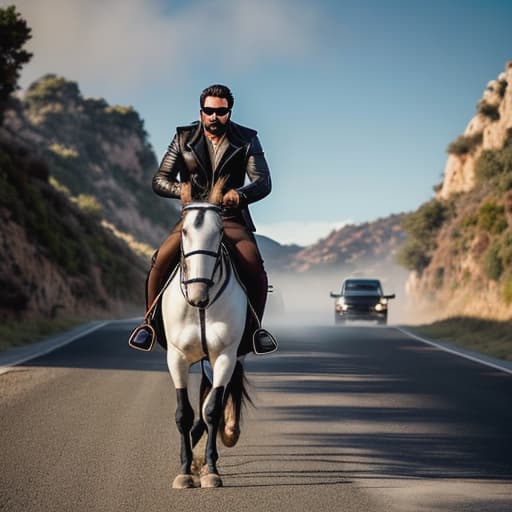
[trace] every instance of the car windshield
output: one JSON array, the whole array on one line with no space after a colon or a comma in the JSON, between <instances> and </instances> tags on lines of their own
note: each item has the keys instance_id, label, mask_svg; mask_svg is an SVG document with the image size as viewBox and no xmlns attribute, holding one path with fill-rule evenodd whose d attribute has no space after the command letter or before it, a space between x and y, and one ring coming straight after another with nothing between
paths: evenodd
<instances>
[{"instance_id":1,"label":"car windshield","mask_svg":"<svg viewBox=\"0 0 512 512\"><path fill-rule=\"evenodd\" d=\"M381 289L379 281L345 281L344 292L366 292L381 293Z\"/></svg>"}]
</instances>

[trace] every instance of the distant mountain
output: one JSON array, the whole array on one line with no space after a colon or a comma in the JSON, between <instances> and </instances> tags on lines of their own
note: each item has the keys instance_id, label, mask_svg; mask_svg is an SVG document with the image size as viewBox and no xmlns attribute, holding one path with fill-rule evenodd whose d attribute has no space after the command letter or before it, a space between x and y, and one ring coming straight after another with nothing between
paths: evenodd
<instances>
[{"instance_id":1,"label":"distant mountain","mask_svg":"<svg viewBox=\"0 0 512 512\"><path fill-rule=\"evenodd\" d=\"M321 269L327 269L339 266L346 268L355 268L373 263L386 264L392 264L398 248L402 245L405 239L405 234L400 225L404 214L396 214L382 219L357 225L348 225L332 232L326 237L311 245L306 247L294 254L288 265L288 269L300 272L306 272Z\"/></svg>"},{"instance_id":2,"label":"distant mountain","mask_svg":"<svg viewBox=\"0 0 512 512\"><path fill-rule=\"evenodd\" d=\"M256 234L257 243L267 268L277 271L278 270L283 270L287 269L290 262L293 258L302 248L301 246L295 244L287 245L282 245L278 242L266 236Z\"/></svg>"},{"instance_id":3,"label":"distant mountain","mask_svg":"<svg viewBox=\"0 0 512 512\"><path fill-rule=\"evenodd\" d=\"M282 272L303 273L323 271L330 272L342 267L346 271L352 269L356 272L363 267L396 265L396 254L405 241L406 234L400 225L406 214L395 214L388 217L356 225L348 225L333 231L326 237L309 246L304 247L297 245L282 245L267 237L256 235L259 247L268 270L275 272Z\"/></svg>"}]
</instances>

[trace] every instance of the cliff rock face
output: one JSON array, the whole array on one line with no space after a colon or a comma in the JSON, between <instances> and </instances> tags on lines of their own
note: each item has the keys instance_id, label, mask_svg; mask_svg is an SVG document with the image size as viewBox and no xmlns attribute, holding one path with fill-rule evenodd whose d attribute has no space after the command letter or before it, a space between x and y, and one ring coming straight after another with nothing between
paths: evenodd
<instances>
[{"instance_id":1,"label":"cliff rock face","mask_svg":"<svg viewBox=\"0 0 512 512\"><path fill-rule=\"evenodd\" d=\"M463 135L450 145L444 180L437 197L410 215L406 221L407 241L404 261L412 271L406 288L414 301L431 314L431 319L455 315L471 315L493 319L509 319L512 315L512 62L508 62L505 72L489 84L477 106L479 112L470 122Z\"/></svg>"},{"instance_id":2,"label":"cliff rock face","mask_svg":"<svg viewBox=\"0 0 512 512\"><path fill-rule=\"evenodd\" d=\"M497 79L489 82L487 87L477 105L477 114L471 119L462 136L449 146L449 156L445 166L443 182L437 196L442 199L447 199L453 194L459 192L467 192L475 186L475 164L483 150L492 150L502 148L509 136L512 128L512 87L507 87L508 84L512 84L512 61L507 63L505 71L500 74Z\"/></svg>"}]
</instances>

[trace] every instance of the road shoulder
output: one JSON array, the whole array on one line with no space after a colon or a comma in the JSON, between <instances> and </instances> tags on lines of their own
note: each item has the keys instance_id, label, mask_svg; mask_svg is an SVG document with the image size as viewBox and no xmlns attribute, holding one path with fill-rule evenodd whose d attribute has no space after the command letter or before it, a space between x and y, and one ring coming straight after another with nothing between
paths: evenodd
<instances>
[{"instance_id":1,"label":"road shoulder","mask_svg":"<svg viewBox=\"0 0 512 512\"><path fill-rule=\"evenodd\" d=\"M397 326L396 329L401 332L419 341L435 347L447 352L484 365L504 372L512 375L512 362L500 359L477 352L471 351L460 347L450 342L439 340L434 340L418 335L403 327Z\"/></svg>"},{"instance_id":2,"label":"road shoulder","mask_svg":"<svg viewBox=\"0 0 512 512\"><path fill-rule=\"evenodd\" d=\"M0 354L0 375L6 373L16 366L35 358L49 353L97 330L109 323L109 321L92 321L81 325L60 334L51 336L36 343L10 349Z\"/></svg>"}]
</instances>

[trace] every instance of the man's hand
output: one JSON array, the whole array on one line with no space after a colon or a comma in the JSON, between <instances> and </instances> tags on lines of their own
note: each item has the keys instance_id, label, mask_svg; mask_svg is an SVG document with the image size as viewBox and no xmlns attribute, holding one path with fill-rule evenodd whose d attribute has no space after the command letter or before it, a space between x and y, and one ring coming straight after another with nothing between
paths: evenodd
<instances>
[{"instance_id":1,"label":"man's hand","mask_svg":"<svg viewBox=\"0 0 512 512\"><path fill-rule=\"evenodd\" d=\"M240 202L240 197L237 191L233 189L231 189L223 196L223 200L222 202L224 206L231 207L238 207L238 206Z\"/></svg>"}]
</instances>

